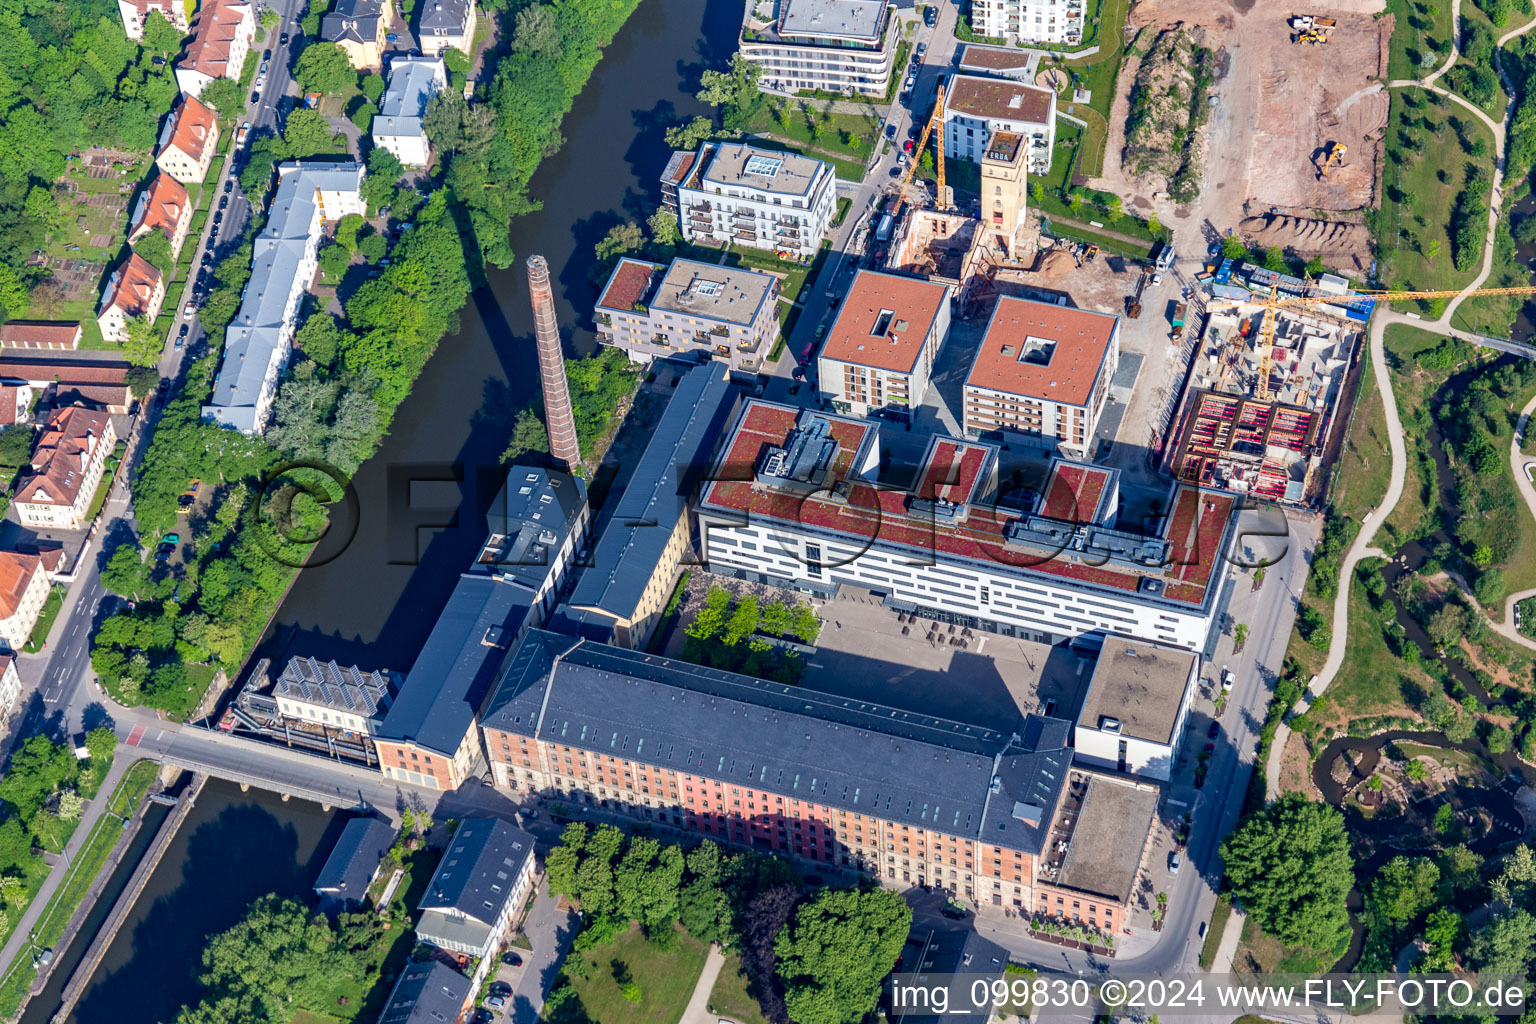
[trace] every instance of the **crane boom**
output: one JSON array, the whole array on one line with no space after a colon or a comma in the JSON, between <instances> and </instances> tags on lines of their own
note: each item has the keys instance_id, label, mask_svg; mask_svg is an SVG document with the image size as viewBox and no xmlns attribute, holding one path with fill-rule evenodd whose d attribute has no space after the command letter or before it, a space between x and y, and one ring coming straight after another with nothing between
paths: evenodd
<instances>
[{"instance_id":1,"label":"crane boom","mask_svg":"<svg viewBox=\"0 0 1536 1024\"><path fill-rule=\"evenodd\" d=\"M1462 296L1531 295L1536 294L1536 286L1517 286L1471 290L1357 291L1349 295L1307 296L1280 298L1277 286L1272 285L1262 304L1264 308L1259 341L1260 366L1258 380L1257 397L1262 401L1268 401L1271 396L1270 385L1273 343L1276 326L1276 310L1348 304L1361 296L1389 302ZM1230 300L1230 309L1243 305L1242 301Z\"/></svg>"},{"instance_id":2,"label":"crane boom","mask_svg":"<svg viewBox=\"0 0 1536 1024\"><path fill-rule=\"evenodd\" d=\"M902 177L898 189L903 195L914 174L930 135L935 133L937 182L938 190L937 202L940 208L944 209L945 179L945 171L942 122L944 103L944 84L941 78L937 87L936 102L933 111L925 124L918 142L914 150L912 160Z\"/></svg>"}]
</instances>

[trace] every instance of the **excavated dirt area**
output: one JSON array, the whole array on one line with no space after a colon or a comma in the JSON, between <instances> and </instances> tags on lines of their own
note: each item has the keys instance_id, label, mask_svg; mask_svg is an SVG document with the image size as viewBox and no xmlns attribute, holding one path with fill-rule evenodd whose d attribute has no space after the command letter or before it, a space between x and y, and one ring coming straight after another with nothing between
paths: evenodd
<instances>
[{"instance_id":1,"label":"excavated dirt area","mask_svg":"<svg viewBox=\"0 0 1536 1024\"><path fill-rule=\"evenodd\" d=\"M1272 246L1288 248L1304 258L1321 257L1331 267L1348 270L1368 270L1369 233L1363 223L1269 214L1244 219L1237 227L1238 233L1251 242L1267 249Z\"/></svg>"},{"instance_id":2,"label":"excavated dirt area","mask_svg":"<svg viewBox=\"0 0 1536 1024\"><path fill-rule=\"evenodd\" d=\"M1318 224L1315 211L1357 211L1380 204L1375 189L1388 110L1387 95L1374 80L1385 76L1392 17L1373 18L1384 6L1384 0L1334 0L1313 4L1284 5L1263 0L1141 0L1130 12L1130 26L1145 50L1154 34L1175 26L1202 27L1217 56L1216 105L1205 128L1204 181L1192 211L1223 233L1248 219L1280 214L1242 229L1265 232L1265 243L1296 247L1296 251L1369 260L1365 233L1353 225ZM1151 195L1161 182L1128 178L1118 156L1125 145L1126 95L1139 61L1129 58L1123 67L1110 122L1109 153L1101 186L1132 197ZM1294 14L1314 14L1338 19L1326 45L1293 45L1288 18ZM1348 146L1343 161L1322 180L1317 174L1330 141Z\"/></svg>"}]
</instances>

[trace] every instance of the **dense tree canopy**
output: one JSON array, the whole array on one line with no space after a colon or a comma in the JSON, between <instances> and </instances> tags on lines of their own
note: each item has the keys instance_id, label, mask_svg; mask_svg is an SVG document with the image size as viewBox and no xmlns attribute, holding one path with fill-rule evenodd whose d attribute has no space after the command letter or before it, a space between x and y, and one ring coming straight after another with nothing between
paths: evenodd
<instances>
[{"instance_id":1,"label":"dense tree canopy","mask_svg":"<svg viewBox=\"0 0 1536 1024\"><path fill-rule=\"evenodd\" d=\"M876 1008L882 979L890 971L905 942L911 925L912 912L898 892L874 888L865 890L824 890L802 905L777 939L778 973L784 984L786 1006L795 1024L857 1024Z\"/></svg>"},{"instance_id":2,"label":"dense tree canopy","mask_svg":"<svg viewBox=\"0 0 1536 1024\"><path fill-rule=\"evenodd\" d=\"M1342 815L1332 807L1291 794L1246 817L1223 844L1221 853L1233 894L1246 912L1253 915L1264 931L1289 944L1327 951L1336 949L1349 938L1349 925L1346 898L1354 883L1353 862Z\"/></svg>"}]
</instances>

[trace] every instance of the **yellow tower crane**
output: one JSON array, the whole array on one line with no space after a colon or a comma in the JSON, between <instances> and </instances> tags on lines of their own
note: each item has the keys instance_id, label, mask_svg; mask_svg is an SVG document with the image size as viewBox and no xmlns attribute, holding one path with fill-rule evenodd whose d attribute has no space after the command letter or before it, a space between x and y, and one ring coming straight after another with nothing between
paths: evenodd
<instances>
[{"instance_id":1,"label":"yellow tower crane","mask_svg":"<svg viewBox=\"0 0 1536 1024\"><path fill-rule=\"evenodd\" d=\"M940 210L948 209L945 197L945 167L943 129L944 86L942 78L937 87L935 107L925 125L912 155L912 159L899 184L898 191L904 195L914 173L931 133L935 139L935 157L937 177L937 204Z\"/></svg>"},{"instance_id":2,"label":"yellow tower crane","mask_svg":"<svg viewBox=\"0 0 1536 1024\"><path fill-rule=\"evenodd\" d=\"M1325 305L1347 305L1360 296L1386 302L1455 297L1464 294L1468 297L1506 295L1536 295L1536 286L1522 286L1476 289L1465 293L1459 290L1411 291L1358 291L1346 296L1313 296L1280 298L1276 287L1272 285L1264 304L1259 343L1260 365L1257 396L1261 401L1268 401L1271 396L1270 382L1277 309L1308 308ZM1211 308L1233 309L1245 304L1238 301L1224 301L1211 304Z\"/></svg>"}]
</instances>

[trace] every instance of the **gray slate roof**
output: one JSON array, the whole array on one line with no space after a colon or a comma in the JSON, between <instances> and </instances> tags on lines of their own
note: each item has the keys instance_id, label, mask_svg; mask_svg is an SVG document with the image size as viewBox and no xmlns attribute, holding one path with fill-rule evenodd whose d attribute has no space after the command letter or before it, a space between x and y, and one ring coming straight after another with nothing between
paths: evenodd
<instances>
[{"instance_id":1,"label":"gray slate roof","mask_svg":"<svg viewBox=\"0 0 1536 1024\"><path fill-rule=\"evenodd\" d=\"M341 667L336 661L322 662L312 657L295 657L290 660L274 684L271 695L373 718L389 708L399 679L393 674L377 671L366 672L356 666Z\"/></svg>"},{"instance_id":2,"label":"gray slate roof","mask_svg":"<svg viewBox=\"0 0 1536 1024\"><path fill-rule=\"evenodd\" d=\"M583 481L568 474L539 467L517 464L508 469L506 481L486 514L487 531L491 538L502 537L504 541L493 547L490 542L483 548L474 568L514 577L536 591L548 573L551 558L565 542L587 505L587 489Z\"/></svg>"},{"instance_id":3,"label":"gray slate roof","mask_svg":"<svg viewBox=\"0 0 1536 1024\"><path fill-rule=\"evenodd\" d=\"M470 0L423 0L418 25L421 34L455 34L464 28L468 14Z\"/></svg>"},{"instance_id":4,"label":"gray slate roof","mask_svg":"<svg viewBox=\"0 0 1536 1024\"><path fill-rule=\"evenodd\" d=\"M313 888L319 894L332 896L348 902L361 902L366 895L367 887L394 838L394 829L387 821L369 816L354 818L348 821L315 881Z\"/></svg>"},{"instance_id":5,"label":"gray slate roof","mask_svg":"<svg viewBox=\"0 0 1536 1024\"><path fill-rule=\"evenodd\" d=\"M334 43L345 41L372 42L377 38L378 24L383 12L383 3L379 0L337 0L334 9L322 18L320 35L323 40Z\"/></svg>"},{"instance_id":6,"label":"gray slate roof","mask_svg":"<svg viewBox=\"0 0 1536 1024\"><path fill-rule=\"evenodd\" d=\"M712 462L714 450L736 408L740 393L725 377L719 364L705 364L683 374L611 516L607 517L593 549L591 563L577 579L564 614L575 632L591 626L593 637L601 636L603 620L582 615L575 606L599 607L620 618L631 618L679 519L687 515L688 501Z\"/></svg>"},{"instance_id":7,"label":"gray slate roof","mask_svg":"<svg viewBox=\"0 0 1536 1024\"><path fill-rule=\"evenodd\" d=\"M530 610L532 594L526 587L496 580L485 574L467 573L462 575L379 730L379 738L404 740L451 758L463 740Z\"/></svg>"},{"instance_id":8,"label":"gray slate roof","mask_svg":"<svg viewBox=\"0 0 1536 1024\"><path fill-rule=\"evenodd\" d=\"M541 631L529 631L483 719L484 727L520 735L558 737L561 743L597 753L622 756L724 782L745 783L841 809L1038 852L1070 764L1069 722L1030 715L1019 735L772 682ZM1045 808L1038 827L1031 828L1012 816L1016 804L1033 801Z\"/></svg>"},{"instance_id":9,"label":"gray slate roof","mask_svg":"<svg viewBox=\"0 0 1536 1024\"><path fill-rule=\"evenodd\" d=\"M379 1024L452 1024L470 995L470 979L437 960L408 962L398 980L379 1019Z\"/></svg>"},{"instance_id":10,"label":"gray slate roof","mask_svg":"<svg viewBox=\"0 0 1536 1024\"><path fill-rule=\"evenodd\" d=\"M204 417L249 433L256 429L263 410L259 407L264 383L277 374L290 353L291 333L288 327L299 298L311 282L300 277L307 254L317 245L320 230L316 194L319 190L359 190L365 172L361 164L294 160L278 167L279 182L264 229L253 243L252 275L244 290L241 307L227 329L223 356L209 404L203 408Z\"/></svg>"},{"instance_id":11,"label":"gray slate roof","mask_svg":"<svg viewBox=\"0 0 1536 1024\"><path fill-rule=\"evenodd\" d=\"M948 1012L942 1015L909 1009L897 1018L900 1024L954 1024L961 1022L984 1024L988 1017L983 1011L963 1012L973 1006L971 986L983 977L993 979L1003 976L1009 953L1002 947L971 929L936 929L914 922L907 941L928 944L927 950L914 951L910 945L903 950L906 960L900 973L918 975L924 980L930 978L948 983L949 997ZM948 975L959 976L949 980Z\"/></svg>"},{"instance_id":12,"label":"gray slate roof","mask_svg":"<svg viewBox=\"0 0 1536 1024\"><path fill-rule=\"evenodd\" d=\"M518 875L534 852L534 838L528 833L499 818L468 818L463 820L444 853L417 909L421 911L453 911L485 924L494 922L510 900ZM424 934L419 924L417 931Z\"/></svg>"},{"instance_id":13,"label":"gray slate roof","mask_svg":"<svg viewBox=\"0 0 1536 1024\"><path fill-rule=\"evenodd\" d=\"M381 99L381 107L371 126L372 136L417 137L424 135L422 120L431 98L445 87L447 81L445 65L441 59L425 57L404 57L395 59L390 66L388 86Z\"/></svg>"}]
</instances>

